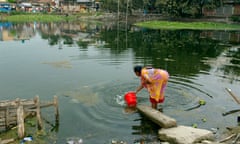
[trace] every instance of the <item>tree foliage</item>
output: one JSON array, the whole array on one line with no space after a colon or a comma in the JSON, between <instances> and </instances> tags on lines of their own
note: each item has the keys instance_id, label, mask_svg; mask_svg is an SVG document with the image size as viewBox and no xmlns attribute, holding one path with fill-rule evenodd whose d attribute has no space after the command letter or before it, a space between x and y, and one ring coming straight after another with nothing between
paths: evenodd
<instances>
[{"instance_id":1,"label":"tree foliage","mask_svg":"<svg viewBox=\"0 0 240 144\"><path fill-rule=\"evenodd\" d=\"M222 0L102 0L102 8L110 12L118 12L116 11L122 12L126 12L127 5L130 11L146 11L149 13L166 14L170 16L179 17L197 17L202 16L203 12L202 13L203 8L215 8L220 6L223 4ZM234 1L238 1L240 0L236 0Z\"/></svg>"},{"instance_id":2,"label":"tree foliage","mask_svg":"<svg viewBox=\"0 0 240 144\"><path fill-rule=\"evenodd\" d=\"M10 3L16 3L18 1L14 0L6 0Z\"/></svg>"}]
</instances>

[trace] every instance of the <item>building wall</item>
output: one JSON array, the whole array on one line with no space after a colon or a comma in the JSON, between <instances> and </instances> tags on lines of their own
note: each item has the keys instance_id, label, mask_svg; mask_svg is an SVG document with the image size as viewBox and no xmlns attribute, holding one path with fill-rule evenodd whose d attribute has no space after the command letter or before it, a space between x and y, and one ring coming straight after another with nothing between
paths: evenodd
<instances>
[{"instance_id":1,"label":"building wall","mask_svg":"<svg viewBox=\"0 0 240 144\"><path fill-rule=\"evenodd\" d=\"M240 15L240 5L232 5L228 4L230 5L226 5L222 7L220 7L216 9L203 9L203 12L204 16L217 16L228 17L234 15Z\"/></svg>"},{"instance_id":2,"label":"building wall","mask_svg":"<svg viewBox=\"0 0 240 144\"><path fill-rule=\"evenodd\" d=\"M240 5L236 5L234 8L234 15L240 15Z\"/></svg>"}]
</instances>

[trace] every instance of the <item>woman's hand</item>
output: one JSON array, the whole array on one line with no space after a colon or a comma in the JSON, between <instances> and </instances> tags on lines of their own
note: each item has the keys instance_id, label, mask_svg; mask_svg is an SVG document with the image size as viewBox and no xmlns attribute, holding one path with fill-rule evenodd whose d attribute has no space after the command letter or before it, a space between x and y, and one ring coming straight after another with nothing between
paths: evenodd
<instances>
[{"instance_id":1,"label":"woman's hand","mask_svg":"<svg viewBox=\"0 0 240 144\"><path fill-rule=\"evenodd\" d=\"M145 87L142 85L140 85L136 90L135 92L136 94Z\"/></svg>"}]
</instances>

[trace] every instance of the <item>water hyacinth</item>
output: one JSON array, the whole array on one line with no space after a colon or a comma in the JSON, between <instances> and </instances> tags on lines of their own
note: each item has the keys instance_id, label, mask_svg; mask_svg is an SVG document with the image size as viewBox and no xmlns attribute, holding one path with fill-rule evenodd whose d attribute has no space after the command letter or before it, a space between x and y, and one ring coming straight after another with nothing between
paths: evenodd
<instances>
[{"instance_id":1,"label":"water hyacinth","mask_svg":"<svg viewBox=\"0 0 240 144\"><path fill-rule=\"evenodd\" d=\"M181 22L173 21L175 22L169 21L148 21L144 22L140 22L135 24L135 25L148 28L155 29L176 29L174 30L179 29L183 29L206 30L240 30L240 25L234 24L230 24L215 22Z\"/></svg>"}]
</instances>

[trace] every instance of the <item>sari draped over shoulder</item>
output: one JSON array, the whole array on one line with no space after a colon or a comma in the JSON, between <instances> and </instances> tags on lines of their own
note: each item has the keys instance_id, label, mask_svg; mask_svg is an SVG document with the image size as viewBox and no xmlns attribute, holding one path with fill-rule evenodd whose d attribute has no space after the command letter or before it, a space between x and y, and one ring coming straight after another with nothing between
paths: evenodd
<instances>
[{"instance_id":1,"label":"sari draped over shoulder","mask_svg":"<svg viewBox=\"0 0 240 144\"><path fill-rule=\"evenodd\" d=\"M147 89L149 93L151 98L155 99L157 102L164 99L164 92L167 84L168 78L169 80L169 75L167 71L161 69L147 68L143 68L141 72L141 84ZM150 84L146 83L147 78L148 79L152 82Z\"/></svg>"}]
</instances>

